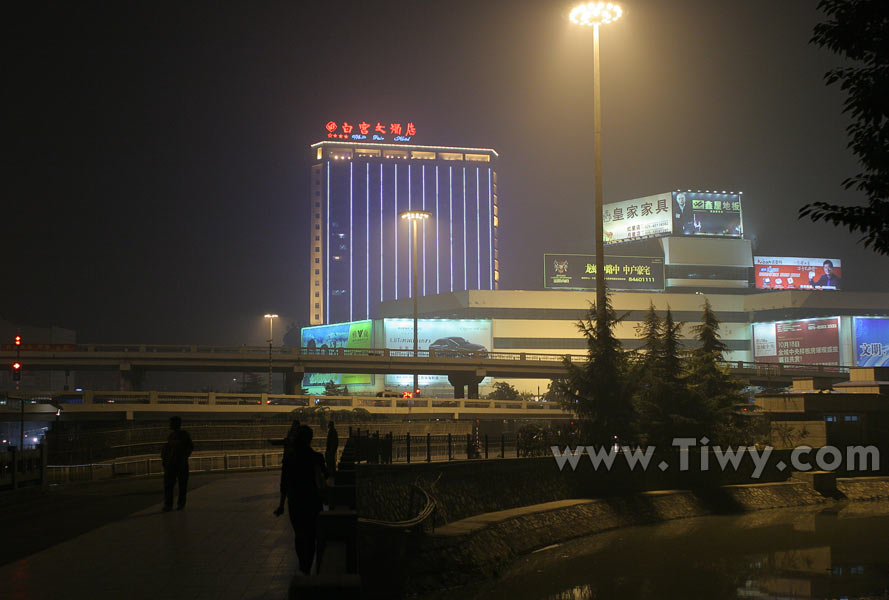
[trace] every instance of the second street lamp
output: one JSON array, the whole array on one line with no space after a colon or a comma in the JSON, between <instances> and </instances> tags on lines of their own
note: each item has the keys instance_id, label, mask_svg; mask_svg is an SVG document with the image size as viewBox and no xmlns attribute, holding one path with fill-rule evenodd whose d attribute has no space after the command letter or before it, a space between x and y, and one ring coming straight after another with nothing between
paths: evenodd
<instances>
[{"instance_id":1,"label":"second street lamp","mask_svg":"<svg viewBox=\"0 0 889 600\"><path fill-rule=\"evenodd\" d=\"M595 192L595 225L596 285L597 324L602 325L606 317L606 289L604 268L603 193L601 158L601 114L599 56L599 26L613 22L620 18L623 11L618 4L604 2L589 2L576 6L570 13L569 18L574 24L593 27L593 66L594 88L594 162Z\"/></svg>"},{"instance_id":2,"label":"second street lamp","mask_svg":"<svg viewBox=\"0 0 889 600\"><path fill-rule=\"evenodd\" d=\"M274 319L278 318L278 314L265 314L264 317L269 320L269 336L268 340L269 348L268 378L267 393L271 395L272 389L272 355L273 333L273 325Z\"/></svg>"},{"instance_id":3,"label":"second street lamp","mask_svg":"<svg viewBox=\"0 0 889 600\"><path fill-rule=\"evenodd\" d=\"M418 354L418 271L417 232L419 222L429 219L432 215L432 212L421 210L411 210L398 214L401 218L408 221L411 227L412 243L412 288L413 310L413 355L416 360ZM418 372L415 370L413 378L413 385L411 397L417 393L418 387Z\"/></svg>"}]
</instances>

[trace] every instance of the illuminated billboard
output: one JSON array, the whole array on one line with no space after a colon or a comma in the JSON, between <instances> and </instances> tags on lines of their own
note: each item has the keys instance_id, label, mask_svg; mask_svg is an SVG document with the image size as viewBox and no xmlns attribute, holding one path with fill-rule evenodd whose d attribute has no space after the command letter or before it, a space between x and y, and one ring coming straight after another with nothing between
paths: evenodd
<instances>
[{"instance_id":1,"label":"illuminated billboard","mask_svg":"<svg viewBox=\"0 0 889 600\"><path fill-rule=\"evenodd\" d=\"M624 242L653 237L668 235L672 234L671 209L670 211L671 193L666 193L603 205L603 228L604 242L608 244Z\"/></svg>"},{"instance_id":2,"label":"illuminated billboard","mask_svg":"<svg viewBox=\"0 0 889 600\"><path fill-rule=\"evenodd\" d=\"M491 320L447 319L418 319L418 350L439 350L459 353L464 352L468 353L487 352L492 348L492 324ZM383 324L385 347L391 349L413 350L413 320L402 318L385 318ZM386 386L404 386L411 387L413 383L413 374L385 375ZM433 385L448 385L447 376L427 375L420 374L418 382L421 387Z\"/></svg>"},{"instance_id":3,"label":"illuminated billboard","mask_svg":"<svg viewBox=\"0 0 889 600\"><path fill-rule=\"evenodd\" d=\"M301 328L301 346L309 352L324 353L336 353L340 348L353 349L368 349L372 347L372 321L368 320L358 321ZM303 380L303 386L319 386L331 381L337 384L347 385L352 384L369 384L373 382L372 375L347 373L339 374L317 373L306 373Z\"/></svg>"},{"instance_id":4,"label":"illuminated billboard","mask_svg":"<svg viewBox=\"0 0 889 600\"><path fill-rule=\"evenodd\" d=\"M840 319L836 317L827 318L795 320L753 324L753 337L754 361L806 365L840 365Z\"/></svg>"},{"instance_id":5,"label":"illuminated billboard","mask_svg":"<svg viewBox=\"0 0 889 600\"><path fill-rule=\"evenodd\" d=\"M416 134L417 130L414 122L368 122L364 120L342 121L335 121L331 120L326 123L324 127L328 140L362 140L376 142L410 142Z\"/></svg>"},{"instance_id":6,"label":"illuminated billboard","mask_svg":"<svg viewBox=\"0 0 889 600\"><path fill-rule=\"evenodd\" d=\"M636 257L606 256L605 273L606 284L609 289L618 290L637 290L658 291L664 289L664 259L660 257ZM545 275L544 288L549 289L582 290L596 290L596 255L579 254L544 254Z\"/></svg>"},{"instance_id":7,"label":"illuminated billboard","mask_svg":"<svg viewBox=\"0 0 889 600\"><path fill-rule=\"evenodd\" d=\"M740 193L727 193L706 192L672 192L672 235L742 237L743 231Z\"/></svg>"},{"instance_id":8,"label":"illuminated billboard","mask_svg":"<svg viewBox=\"0 0 889 600\"><path fill-rule=\"evenodd\" d=\"M853 317L854 339L854 354L856 358L855 365L868 367L889 366L889 317Z\"/></svg>"},{"instance_id":9,"label":"illuminated billboard","mask_svg":"<svg viewBox=\"0 0 889 600\"><path fill-rule=\"evenodd\" d=\"M839 259L788 257L774 257L754 256L755 284L757 289L798 289L835 290L842 289L842 265Z\"/></svg>"}]
</instances>

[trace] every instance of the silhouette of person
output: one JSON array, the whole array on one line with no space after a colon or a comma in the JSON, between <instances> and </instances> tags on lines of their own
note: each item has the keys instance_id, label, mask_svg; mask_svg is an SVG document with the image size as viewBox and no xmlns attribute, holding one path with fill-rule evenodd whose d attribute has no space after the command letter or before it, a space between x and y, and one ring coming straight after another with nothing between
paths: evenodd
<instances>
[{"instance_id":1,"label":"silhouette of person","mask_svg":"<svg viewBox=\"0 0 889 600\"><path fill-rule=\"evenodd\" d=\"M336 459L339 442L337 431L333 419L328 424L328 431L326 441L326 447L325 458L328 469L331 473L335 472Z\"/></svg>"},{"instance_id":2,"label":"silhouette of person","mask_svg":"<svg viewBox=\"0 0 889 600\"><path fill-rule=\"evenodd\" d=\"M311 448L313 430L307 426L299 426L293 447L285 449L282 464L280 490L280 502L274 513L275 517L283 514L285 498L287 500L289 517L294 533L294 543L301 573L310 574L316 548L317 526L317 515L322 509L321 490L327 477L323 456Z\"/></svg>"},{"instance_id":3,"label":"silhouette of person","mask_svg":"<svg viewBox=\"0 0 889 600\"><path fill-rule=\"evenodd\" d=\"M172 510L173 500L173 489L178 484L178 497L177 510L184 509L186 502L189 468L188 459L193 450L194 446L189 433L181 428L182 421L180 417L174 416L169 420L171 432L161 454L164 473L164 505L162 509L166 512Z\"/></svg>"},{"instance_id":4,"label":"silhouette of person","mask_svg":"<svg viewBox=\"0 0 889 600\"><path fill-rule=\"evenodd\" d=\"M292 445L296 438L297 433L300 426L300 421L297 419L292 422L290 429L285 437L281 439L269 439L268 442L273 445L281 445L287 447L288 445Z\"/></svg>"}]
</instances>

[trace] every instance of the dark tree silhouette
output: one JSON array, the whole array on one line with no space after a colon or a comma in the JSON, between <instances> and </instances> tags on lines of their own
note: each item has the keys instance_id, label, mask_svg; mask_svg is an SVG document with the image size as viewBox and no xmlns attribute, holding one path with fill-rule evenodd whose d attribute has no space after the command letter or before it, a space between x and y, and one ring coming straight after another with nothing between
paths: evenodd
<instances>
[{"instance_id":1,"label":"dark tree silhouette","mask_svg":"<svg viewBox=\"0 0 889 600\"><path fill-rule=\"evenodd\" d=\"M828 85L839 83L840 89L847 93L843 110L853 121L846 129L851 139L847 145L858 158L863 168L861 172L846 179L843 184L846 189L854 189L864 193L868 201L866 206L843 206L820 202L804 205L799 212L799 218L809 217L813 221L823 220L836 225L849 227L850 232L861 232L864 245L881 254L889 254L889 3L885 0L820 0L818 7L828 17L827 21L816 25L811 42L839 54L853 64L830 70L825 76Z\"/></svg>"}]
</instances>

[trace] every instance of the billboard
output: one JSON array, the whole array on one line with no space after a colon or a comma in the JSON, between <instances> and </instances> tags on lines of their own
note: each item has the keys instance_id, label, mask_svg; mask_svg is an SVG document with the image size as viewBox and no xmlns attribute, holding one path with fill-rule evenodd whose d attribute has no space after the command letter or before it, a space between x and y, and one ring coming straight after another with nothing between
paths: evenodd
<instances>
[{"instance_id":1,"label":"billboard","mask_svg":"<svg viewBox=\"0 0 889 600\"><path fill-rule=\"evenodd\" d=\"M605 274L606 284L609 289L618 290L635 290L662 291L664 287L664 259L660 257L639 257L605 256ZM596 255L580 254L548 254L544 255L544 288L549 289L582 290L596 290Z\"/></svg>"},{"instance_id":2,"label":"billboard","mask_svg":"<svg viewBox=\"0 0 889 600\"><path fill-rule=\"evenodd\" d=\"M753 324L754 362L771 362L785 364L816 365L840 365L840 353L839 316L830 318L808 319Z\"/></svg>"},{"instance_id":3,"label":"billboard","mask_svg":"<svg viewBox=\"0 0 889 600\"><path fill-rule=\"evenodd\" d=\"M671 209L670 211L671 193L666 193L603 205L603 229L604 243L609 244L667 235L672 234Z\"/></svg>"},{"instance_id":4,"label":"billboard","mask_svg":"<svg viewBox=\"0 0 889 600\"><path fill-rule=\"evenodd\" d=\"M740 193L729 193L678 191L672 193L672 235L742 237L743 232Z\"/></svg>"},{"instance_id":5,"label":"billboard","mask_svg":"<svg viewBox=\"0 0 889 600\"><path fill-rule=\"evenodd\" d=\"M755 284L757 289L780 289L835 290L842 289L842 268L840 259L789 257L776 257L754 256Z\"/></svg>"},{"instance_id":6,"label":"billboard","mask_svg":"<svg viewBox=\"0 0 889 600\"><path fill-rule=\"evenodd\" d=\"M889 317L853 317L855 365L871 367L882 366L889 366Z\"/></svg>"},{"instance_id":7,"label":"billboard","mask_svg":"<svg viewBox=\"0 0 889 600\"><path fill-rule=\"evenodd\" d=\"M335 353L339 348L362 349L368 349L372 347L372 321L368 320L358 321L301 328L301 346L308 351L320 353L331 352ZM358 384L369 384L373 382L372 375L366 374L351 374L305 373L303 380L303 386L321 386L330 381L341 385Z\"/></svg>"},{"instance_id":8,"label":"billboard","mask_svg":"<svg viewBox=\"0 0 889 600\"><path fill-rule=\"evenodd\" d=\"M492 347L492 324L491 320L449 319L418 319L418 350L441 350L475 352L489 351ZM402 318L385 318L383 323L385 347L389 349L413 350L413 320ZM406 386L410 388L413 384L413 374L385 375L386 386ZM444 376L420 374L418 382L421 387L433 385L448 385L448 378Z\"/></svg>"}]
</instances>

